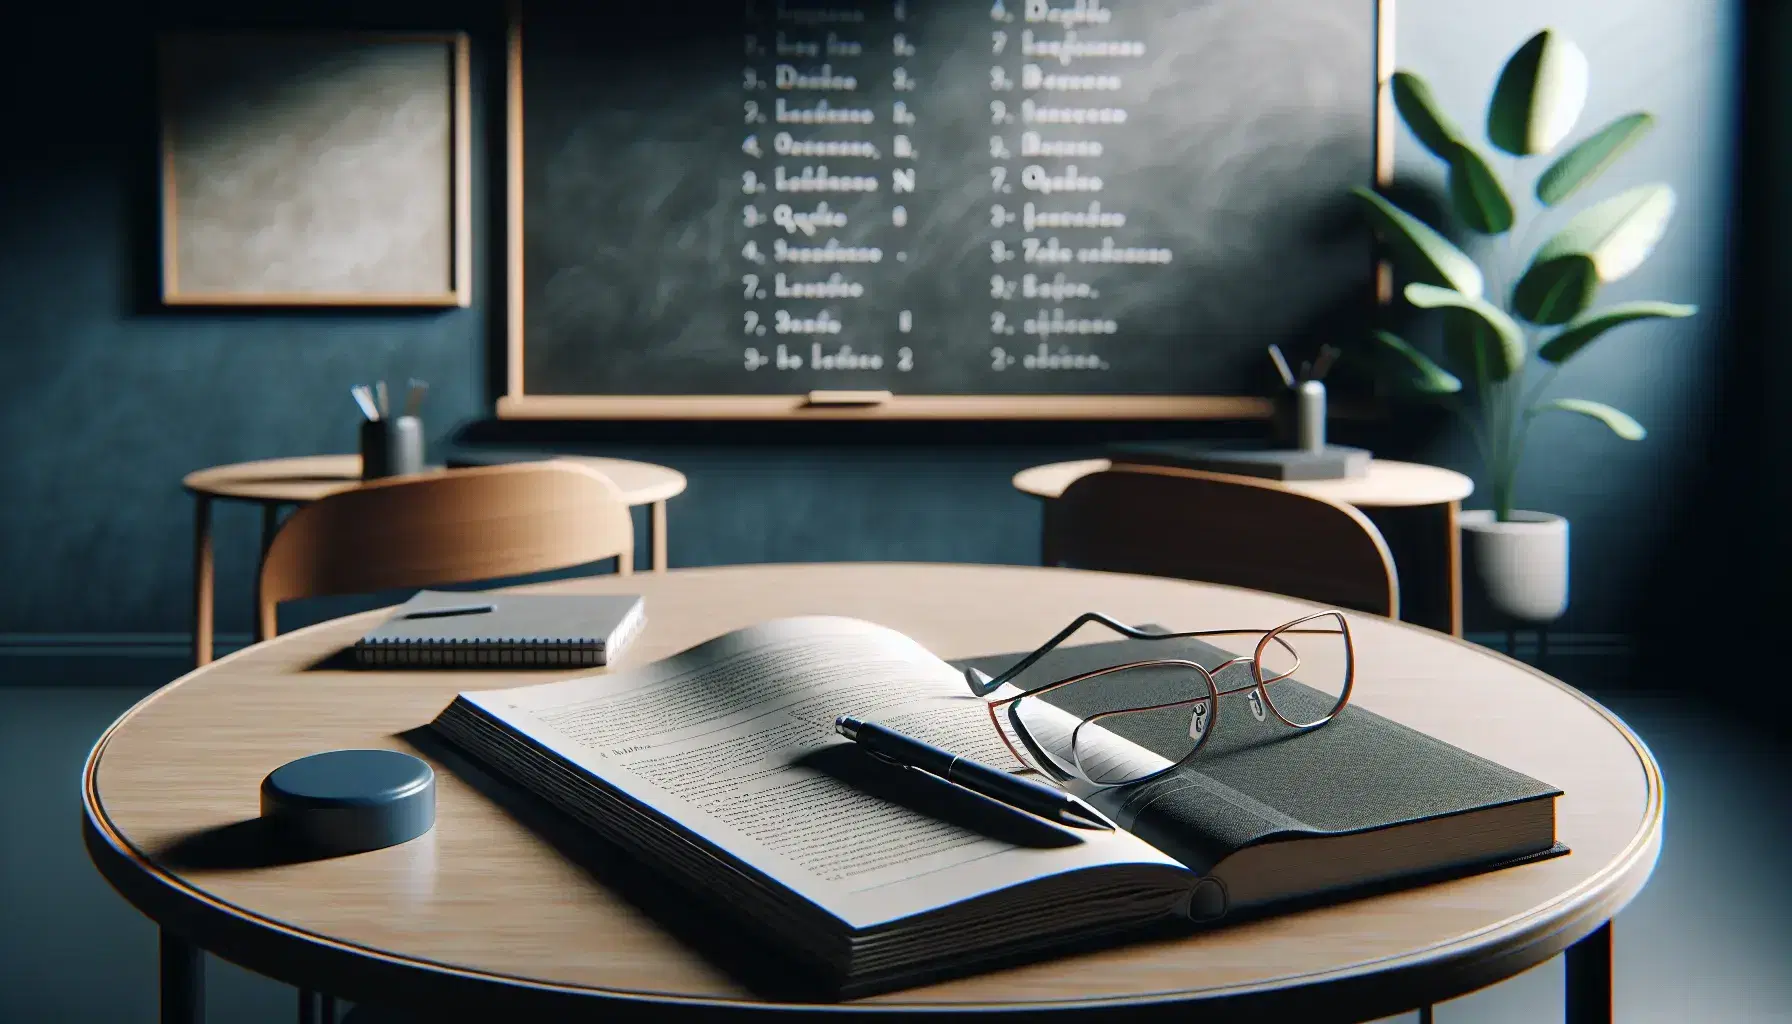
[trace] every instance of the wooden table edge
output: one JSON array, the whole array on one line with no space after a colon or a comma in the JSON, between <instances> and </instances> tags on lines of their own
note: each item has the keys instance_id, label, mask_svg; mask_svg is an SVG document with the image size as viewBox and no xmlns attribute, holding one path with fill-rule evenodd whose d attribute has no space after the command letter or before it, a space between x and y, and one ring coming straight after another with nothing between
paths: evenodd
<instances>
[{"instance_id":1,"label":"wooden table edge","mask_svg":"<svg viewBox=\"0 0 1792 1024\"><path fill-rule=\"evenodd\" d=\"M1410 463L1403 460L1376 460L1382 463L1417 467L1456 477L1469 484L1469 491L1454 497L1441 497L1429 500L1369 501L1351 501L1341 498L1331 499L1362 508L1423 508L1458 503L1473 495L1473 479L1458 471L1425 463ZM1062 495L1062 488L1056 495L1023 483L1023 478L1044 469L1066 465L1087 464L1091 466L1086 475L1113 467L1113 460L1106 458L1067 460L1055 463L1044 463L1024 468L1011 475L1010 484L1014 490L1042 501L1054 500ZM1298 486L1287 485L1336 483L1334 480L1285 481L1215 470L1180 469L1172 466L1150 466L1153 470L1174 475L1180 474L1228 477L1259 484L1268 483L1301 493Z\"/></svg>"},{"instance_id":2,"label":"wooden table edge","mask_svg":"<svg viewBox=\"0 0 1792 1024\"><path fill-rule=\"evenodd\" d=\"M200 500L237 501L251 504L280 506L304 503L285 497L257 496L222 492L194 483L194 478L214 470L235 466L295 459L330 457L353 457L356 453L338 453L334 456L291 456L206 467L188 472L181 478L181 486L186 493ZM663 471L676 479L669 479L663 486L646 490L642 493L624 496L630 508L648 506L665 502L684 493L688 488L688 477L681 471L663 464L608 456L582 456L574 454L565 454L558 457L576 461L587 459L603 459L620 462L631 462ZM359 478L346 478L342 481L344 489L359 482Z\"/></svg>"},{"instance_id":3,"label":"wooden table edge","mask_svg":"<svg viewBox=\"0 0 1792 1024\"><path fill-rule=\"evenodd\" d=\"M1221 988L1021 1003L913 1003L891 1002L783 1003L568 985L459 967L331 939L218 899L158 865L113 828L97 789L97 771L110 737L137 713L198 674L248 654L247 647L183 675L137 702L110 725L92 746L82 772L83 838L91 860L116 891L152 920L223 958L280 980L360 1000L399 999L406 1005L465 1007L498 999L514 1009L517 994L532 994L553 1012L593 1012L625 1006L759 1013L987 1013L1124 1010L1130 1014L1167 1008L1178 1012L1194 1005L1218 1011L1279 1012L1335 1006L1343 989L1360 986L1372 1001L1351 1005L1372 1011L1365 1020L1461 995L1517 974L1554 956L1612 919L1646 885L1659 855L1666 800L1658 765L1645 743L1620 718L1584 693L1516 659L1434 630L1399 621L1401 628L1416 629L1507 662L1585 704L1624 737L1644 774L1646 793L1642 821L1618 855L1575 888L1536 908L1424 950L1328 970ZM283 634L280 639L336 627L337 618ZM1026 566L999 566L1019 571L1052 572L1078 571ZM714 572L757 568L741 565L676 571ZM857 563L924 567L930 563ZM379 609L344 618L375 615Z\"/></svg>"}]
</instances>

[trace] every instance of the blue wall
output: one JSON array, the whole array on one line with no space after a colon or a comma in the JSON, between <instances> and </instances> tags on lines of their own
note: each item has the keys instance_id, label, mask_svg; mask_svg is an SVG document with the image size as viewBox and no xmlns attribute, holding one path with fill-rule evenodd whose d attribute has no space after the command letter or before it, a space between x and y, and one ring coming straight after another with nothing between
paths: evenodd
<instances>
[{"instance_id":1,"label":"blue wall","mask_svg":"<svg viewBox=\"0 0 1792 1024\"><path fill-rule=\"evenodd\" d=\"M1747 123L1763 127L1747 134L1740 206L1748 215L1737 218L1738 256L1737 349L1743 371L1726 394L1728 408L1742 412L1741 432L1758 440L1742 450L1758 456L1739 465L1737 477L1756 481L1744 500L1764 510L1784 510L1792 500L1792 432L1783 429L1786 382L1792 379L1792 347L1785 343L1784 313L1787 283L1792 283L1792 193L1792 65L1792 6L1778 0L1753 0L1748 34L1751 50L1747 83ZM1748 592L1765 620L1775 619L1792 565L1792 538L1785 530L1766 526L1745 535L1728 567L1750 578Z\"/></svg>"},{"instance_id":2,"label":"blue wall","mask_svg":"<svg viewBox=\"0 0 1792 1024\"><path fill-rule=\"evenodd\" d=\"M180 475L207 464L353 448L355 419L345 390L352 382L420 376L432 381L430 417L439 441L453 422L485 415L491 386L489 343L502 321L496 194L497 11L433 8L389 23L475 31L476 255L475 300L471 310L395 314L163 312L155 307L152 73L148 23L73 21L68 13L40 12L14 30L27 44L2 65L9 127L0 175L0 600L0 634L177 633L189 628L191 503L178 486ZM1736 16L1728 4L1658 0L1569 4L1544 0L1406 2L1397 16L1397 62L1427 75L1445 105L1473 124L1503 57L1539 26L1555 24L1583 45L1594 68L1586 124L1641 106L1656 111L1661 124L1600 187L1602 193L1639 181L1666 180L1681 194L1677 221L1653 261L1607 297L1658 297L1699 303L1706 312L1693 321L1626 329L1565 372L1560 391L1609 401L1636 414L1653 432L1644 445L1627 445L1582 421L1544 424L1520 487L1522 504L1567 514L1575 521L1575 598L1566 629L1603 634L1631 630L1686 490L1696 485L1713 434L1719 360L1727 334L1724 296L1735 106ZM674 565L797 559L927 559L1025 563L1037 553L1038 509L1007 485L1016 468L1081 452L1094 433L1065 428L1016 438L848 446L789 440L753 445L665 437L610 427L592 450L654 458L686 471L692 488L670 506ZM225 506L217 516L221 630L247 631L257 520L252 509ZM1473 467L1459 438L1415 433L1377 443L1466 469ZM1405 172L1430 161L1403 133L1398 158ZM310 6L308 17L346 22L348 7Z\"/></svg>"},{"instance_id":3,"label":"blue wall","mask_svg":"<svg viewBox=\"0 0 1792 1024\"><path fill-rule=\"evenodd\" d=\"M1605 401L1636 416L1651 432L1642 444L1625 443L1591 421L1564 415L1540 418L1533 429L1515 495L1519 506L1566 515L1572 522L1572 606L1565 627L1587 631L1635 631L1639 599L1657 597L1684 608L1680 595L1669 594L1688 573L1673 560L1685 555L1693 492L1722 483L1709 479L1710 449L1719 444L1718 399L1732 330L1726 306L1741 59L1740 5L1719 2L1511 0L1494 3L1454 1L1399 4L1397 64L1427 77L1444 108L1480 130L1490 89L1507 54L1536 30L1551 26L1576 41L1588 56L1592 82L1576 137L1636 109L1652 111L1658 126L1596 183L1532 233L1521 227L1519 253L1530 251L1581 207L1630 187L1660 180L1674 187L1679 200L1674 219L1652 258L1633 275L1602 290L1599 304L1645 298L1695 303L1702 311L1692 320L1642 323L1610 335L1568 364L1549 393ZM1402 127L1395 162L1402 175L1415 171L1441 187L1441 165ZM1512 186L1522 225L1538 212L1531 185L1541 166L1514 173L1515 160L1501 156L1493 166ZM1454 432L1428 444L1429 460L1466 467L1474 464L1468 439ZM1487 503L1484 487L1470 503Z\"/></svg>"}]
</instances>

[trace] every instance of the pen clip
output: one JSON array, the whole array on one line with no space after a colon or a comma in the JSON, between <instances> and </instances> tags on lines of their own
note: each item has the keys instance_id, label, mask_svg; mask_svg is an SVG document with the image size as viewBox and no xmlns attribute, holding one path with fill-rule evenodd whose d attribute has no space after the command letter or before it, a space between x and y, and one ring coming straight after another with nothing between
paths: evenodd
<instances>
[{"instance_id":1,"label":"pen clip","mask_svg":"<svg viewBox=\"0 0 1792 1024\"><path fill-rule=\"evenodd\" d=\"M865 754L876 760L895 767L908 770L919 770L864 745L859 744Z\"/></svg>"}]
</instances>

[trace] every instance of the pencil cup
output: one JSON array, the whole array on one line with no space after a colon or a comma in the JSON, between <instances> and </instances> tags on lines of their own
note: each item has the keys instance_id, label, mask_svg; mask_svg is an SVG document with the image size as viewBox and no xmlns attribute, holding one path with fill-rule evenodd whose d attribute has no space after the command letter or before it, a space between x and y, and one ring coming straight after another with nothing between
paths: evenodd
<instances>
[{"instance_id":1,"label":"pencil cup","mask_svg":"<svg viewBox=\"0 0 1792 1024\"><path fill-rule=\"evenodd\" d=\"M1295 440L1300 449L1310 452L1323 452L1326 446L1327 391L1323 383L1316 380L1307 380L1299 384L1296 390Z\"/></svg>"},{"instance_id":2,"label":"pencil cup","mask_svg":"<svg viewBox=\"0 0 1792 1024\"><path fill-rule=\"evenodd\" d=\"M1324 451L1326 446L1327 391L1323 383L1316 380L1306 380L1280 390L1272 396L1271 431L1271 446L1281 450L1298 449L1310 452Z\"/></svg>"},{"instance_id":3,"label":"pencil cup","mask_svg":"<svg viewBox=\"0 0 1792 1024\"><path fill-rule=\"evenodd\" d=\"M363 465L363 480L417 473L423 471L424 451L421 422L415 416L400 416L393 419L364 421L361 426L360 440Z\"/></svg>"}]
</instances>

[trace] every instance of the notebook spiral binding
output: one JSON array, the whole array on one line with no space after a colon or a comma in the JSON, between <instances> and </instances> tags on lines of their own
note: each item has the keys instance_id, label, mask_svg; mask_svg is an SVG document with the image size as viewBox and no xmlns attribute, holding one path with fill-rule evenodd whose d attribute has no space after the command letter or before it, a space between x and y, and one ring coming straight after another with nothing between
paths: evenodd
<instances>
[{"instance_id":1,"label":"notebook spiral binding","mask_svg":"<svg viewBox=\"0 0 1792 1024\"><path fill-rule=\"evenodd\" d=\"M606 645L600 641L569 641L520 637L472 643L426 638L361 643L355 647L358 663L371 666L470 667L601 666L606 663Z\"/></svg>"}]
</instances>

